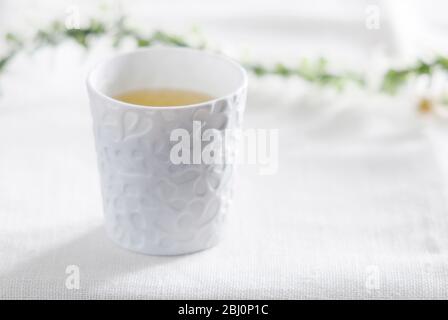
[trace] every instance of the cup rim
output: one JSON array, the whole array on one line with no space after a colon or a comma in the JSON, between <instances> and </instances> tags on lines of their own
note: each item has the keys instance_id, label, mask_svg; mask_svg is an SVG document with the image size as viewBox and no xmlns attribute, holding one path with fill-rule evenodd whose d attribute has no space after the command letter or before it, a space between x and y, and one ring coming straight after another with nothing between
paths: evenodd
<instances>
[{"instance_id":1,"label":"cup rim","mask_svg":"<svg viewBox=\"0 0 448 320\"><path fill-rule=\"evenodd\" d=\"M156 47L138 48L127 52L116 54L96 64L89 72L86 80L87 88L102 98L115 104L132 108L147 110L163 110L184 109L195 108L209 104L213 105L218 101L232 97L237 93L247 88L248 78L246 70L235 60L223 54L209 51L185 47L158 46ZM140 52L155 51L157 50L192 51L201 54L224 60L229 63L241 73L242 79L242 83L234 90L228 94L217 97L213 99L198 103L186 105L174 106L146 106L120 101L104 93L95 87L92 82L93 74L101 67L108 63L110 63L114 60L124 56L134 54Z\"/></svg>"}]
</instances>

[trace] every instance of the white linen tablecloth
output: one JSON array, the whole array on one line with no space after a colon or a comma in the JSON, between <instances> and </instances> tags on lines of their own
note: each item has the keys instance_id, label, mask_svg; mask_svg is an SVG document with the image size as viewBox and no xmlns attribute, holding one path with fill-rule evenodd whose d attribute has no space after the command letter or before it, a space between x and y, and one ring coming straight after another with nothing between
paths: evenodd
<instances>
[{"instance_id":1,"label":"white linen tablecloth","mask_svg":"<svg viewBox=\"0 0 448 320\"><path fill-rule=\"evenodd\" d=\"M279 171L273 175L259 175L254 166L240 166L226 238L217 247L196 254L173 257L144 256L121 249L108 240L103 229L101 200L88 104L84 86L85 73L95 59L68 43L57 49L45 49L31 57L19 56L1 82L0 111L0 298L74 299L189 298L293 299L332 298L350 299L361 298L448 298L448 238L447 171L448 124L427 123L413 112L412 101L351 93L337 97L321 92L314 92L299 81L270 78L251 81L245 128L279 128ZM79 289L69 289L66 284L73 266L79 269Z\"/></svg>"},{"instance_id":2,"label":"white linen tablecloth","mask_svg":"<svg viewBox=\"0 0 448 320\"><path fill-rule=\"evenodd\" d=\"M106 238L102 225L102 212L88 107L86 98L73 101L49 87L22 95L20 87L11 88L2 100L0 118L0 298L444 298L448 297L448 210L444 185L446 180L430 139L410 118L408 123L387 111L399 106L387 105L385 115L376 108L359 108L356 104L333 113L332 104L322 110L277 104L275 110L268 105L279 88L273 88L273 96L262 96L263 88L256 87L250 92L245 124L247 128L279 128L279 172L273 175L258 175L256 167L240 166L227 237L216 247L196 254L174 257L150 257L122 250ZM67 266L79 266L80 289L70 290L66 288ZM259 101L260 96L268 106L263 108Z\"/></svg>"}]
</instances>

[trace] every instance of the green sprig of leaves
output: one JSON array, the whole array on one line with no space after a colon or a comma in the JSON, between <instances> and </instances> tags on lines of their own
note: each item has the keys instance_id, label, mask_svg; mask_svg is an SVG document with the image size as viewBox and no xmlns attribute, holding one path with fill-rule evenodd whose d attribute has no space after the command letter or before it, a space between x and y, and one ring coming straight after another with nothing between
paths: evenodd
<instances>
[{"instance_id":1,"label":"green sprig of leaves","mask_svg":"<svg viewBox=\"0 0 448 320\"><path fill-rule=\"evenodd\" d=\"M144 33L127 25L126 18L122 17L110 24L92 18L86 26L74 29L68 28L60 21L54 21L48 27L37 31L29 42L12 33L7 33L4 39L9 48L4 55L0 57L0 74L20 51L26 49L32 52L46 46L56 46L66 40L70 40L87 49L90 45L91 41L106 36L111 36L113 47L118 47L126 39L134 40L136 47L145 47L160 44L172 46L189 47L200 49L207 49L206 44L194 45L188 42L185 37L160 30L156 30L149 33ZM244 63L247 70L257 76L273 75L284 78L293 77L298 77L308 82L324 87L332 87L341 90L349 84L353 84L363 87L366 83L363 75L352 72L346 72L338 73L329 71L327 59L321 58L316 61L303 60L299 65L292 67L282 63L278 63L272 66L254 63ZM436 70L443 70L448 72L448 58L440 56L429 62L419 61L409 67L401 69L390 69L385 73L381 88L385 93L393 94L411 78L423 75L430 75Z\"/></svg>"},{"instance_id":2,"label":"green sprig of leaves","mask_svg":"<svg viewBox=\"0 0 448 320\"><path fill-rule=\"evenodd\" d=\"M303 79L309 82L322 86L330 86L340 90L350 83L353 83L360 86L365 86L365 80L361 75L351 72L347 72L338 74L328 71L328 61L321 57L315 62L311 62L305 58L297 67L289 67L282 63L278 63L272 67L267 67L260 64L251 64L249 63L245 64L245 68L258 76L274 75L287 78L295 76Z\"/></svg>"},{"instance_id":3,"label":"green sprig of leaves","mask_svg":"<svg viewBox=\"0 0 448 320\"><path fill-rule=\"evenodd\" d=\"M413 78L425 75L431 76L435 71L440 70L448 72L448 58L441 56L437 56L431 62L426 62L422 60L418 60L416 63L405 68L399 69L391 69L387 71L384 77L382 85L382 90L390 94L394 94L408 81Z\"/></svg>"}]
</instances>

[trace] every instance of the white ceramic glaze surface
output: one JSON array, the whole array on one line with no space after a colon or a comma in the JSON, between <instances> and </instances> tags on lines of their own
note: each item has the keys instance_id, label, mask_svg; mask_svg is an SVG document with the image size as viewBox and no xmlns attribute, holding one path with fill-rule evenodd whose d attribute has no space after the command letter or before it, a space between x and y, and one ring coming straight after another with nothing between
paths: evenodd
<instances>
[{"instance_id":1,"label":"white ceramic glaze surface","mask_svg":"<svg viewBox=\"0 0 448 320\"><path fill-rule=\"evenodd\" d=\"M118 56L100 65L89 74L88 86L99 167L107 232L113 241L128 249L148 254L171 255L194 252L213 246L219 240L232 195L233 164L173 164L170 158L170 151L175 142L169 140L172 130L183 127L192 135L193 121L201 121L202 129L213 128L221 131L240 128L246 97L246 76L244 70L232 60L216 55L190 49L168 48L152 48ZM175 107L144 107L120 102L110 97L124 91L147 87L167 87L196 90L212 95L216 100L189 106ZM231 140L225 152L234 152L236 140Z\"/></svg>"}]
</instances>

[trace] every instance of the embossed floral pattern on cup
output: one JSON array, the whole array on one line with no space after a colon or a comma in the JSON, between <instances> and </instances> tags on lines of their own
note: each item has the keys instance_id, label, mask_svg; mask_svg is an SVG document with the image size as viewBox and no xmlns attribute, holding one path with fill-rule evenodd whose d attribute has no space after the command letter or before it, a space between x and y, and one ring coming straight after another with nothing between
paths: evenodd
<instances>
[{"instance_id":1,"label":"embossed floral pattern on cup","mask_svg":"<svg viewBox=\"0 0 448 320\"><path fill-rule=\"evenodd\" d=\"M210 247L218 241L231 199L233 175L233 164L173 164L170 160L170 151L175 143L169 139L173 129L182 128L189 132L193 131L193 121L200 121L203 129L225 130L240 128L246 92L246 77L244 71L230 60L209 54L189 49L160 48L137 51L111 60L91 73L88 83L105 214L106 228L111 239L125 248L149 254L179 254L197 251ZM138 87L143 79L162 82L163 77L169 84L170 78L165 73L172 73L172 77L179 77L175 64L181 64L185 59L190 63L185 72L191 72L198 86L203 86L219 94L222 85L232 92L211 102L185 107L141 107L119 102L110 98L120 85ZM225 76L211 85L209 80L196 76L197 71L212 72L214 64ZM154 80L149 74L149 69L159 77ZM143 69L131 69L137 65L144 65ZM159 66L158 61L164 61L164 69ZM226 81L233 83L226 86Z\"/></svg>"}]
</instances>

